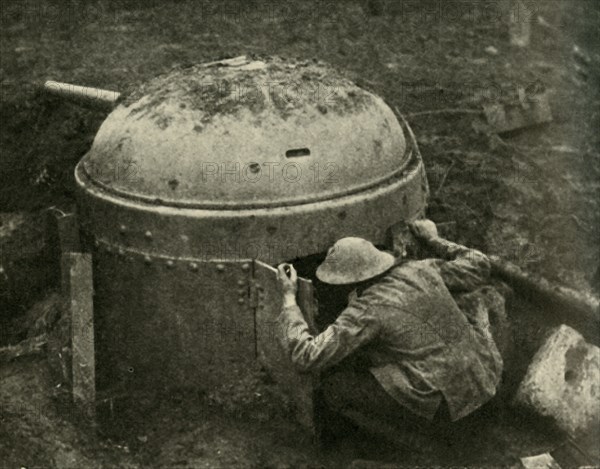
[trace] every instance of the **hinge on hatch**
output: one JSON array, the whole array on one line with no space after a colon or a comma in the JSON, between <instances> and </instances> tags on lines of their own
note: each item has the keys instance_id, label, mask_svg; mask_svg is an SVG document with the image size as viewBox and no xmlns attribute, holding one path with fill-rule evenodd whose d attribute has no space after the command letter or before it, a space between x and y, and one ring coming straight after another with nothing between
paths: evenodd
<instances>
[{"instance_id":1,"label":"hinge on hatch","mask_svg":"<svg viewBox=\"0 0 600 469\"><path fill-rule=\"evenodd\" d=\"M252 308L257 308L259 305L259 287L258 283L254 280L251 280L249 286L249 306Z\"/></svg>"}]
</instances>

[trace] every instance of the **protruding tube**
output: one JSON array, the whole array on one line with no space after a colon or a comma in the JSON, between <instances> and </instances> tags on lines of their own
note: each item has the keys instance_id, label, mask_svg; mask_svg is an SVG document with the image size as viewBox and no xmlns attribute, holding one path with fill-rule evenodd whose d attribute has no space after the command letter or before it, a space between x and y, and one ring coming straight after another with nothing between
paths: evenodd
<instances>
[{"instance_id":1,"label":"protruding tube","mask_svg":"<svg viewBox=\"0 0 600 469\"><path fill-rule=\"evenodd\" d=\"M44 85L44 89L51 94L63 98L85 105L88 105L95 108L106 109L112 109L120 95L120 92L89 87L80 86L67 83L52 81L47 81Z\"/></svg>"}]
</instances>

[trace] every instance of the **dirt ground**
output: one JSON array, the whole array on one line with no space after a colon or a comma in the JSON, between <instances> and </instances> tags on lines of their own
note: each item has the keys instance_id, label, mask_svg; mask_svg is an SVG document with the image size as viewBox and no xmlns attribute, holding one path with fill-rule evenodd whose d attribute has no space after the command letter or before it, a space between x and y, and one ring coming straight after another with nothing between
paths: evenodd
<instances>
[{"instance_id":1,"label":"dirt ground","mask_svg":"<svg viewBox=\"0 0 600 469\"><path fill-rule=\"evenodd\" d=\"M502 2L450 2L456 6L442 11L438 1L415 2L366 0L329 3L313 1L288 2L138 1L3 1L1 5L0 56L0 212L24 211L35 214L51 205L66 207L73 203L73 167L87 150L105 114L64 103L38 90L38 85L49 79L127 92L148 79L176 66L251 53L321 59L345 71L352 80L381 96L406 115L417 137L426 164L431 190L429 214L453 240L502 257L547 278L584 291L599 291L600 159L599 136L600 4L593 0L528 2L520 15L533 21L531 46L522 50L509 46L507 16L501 13ZM185 391L150 411L138 428L112 435L82 427L81 420L60 405L64 398L42 357L19 361L0 369L0 467L343 467L355 457L396 460L408 465L441 463L511 465L519 455L547 451L559 438L543 424L506 410L482 422L478 436L467 436L451 458L439 462L436 455L399 455L368 442L340 441L331 450L318 449L266 400L270 385L257 372L251 382L214 396L196 396ZM488 130L477 111L485 102L502 102L518 94L518 90L548 90L554 122L500 137ZM510 381L515 383L551 321L522 319L536 307L516 300L510 307L515 348L521 355L512 368ZM0 311L0 327L8 329L20 318ZM42 290L20 304L22 310L46 293ZM16 336L2 333L3 342L13 343Z\"/></svg>"}]
</instances>

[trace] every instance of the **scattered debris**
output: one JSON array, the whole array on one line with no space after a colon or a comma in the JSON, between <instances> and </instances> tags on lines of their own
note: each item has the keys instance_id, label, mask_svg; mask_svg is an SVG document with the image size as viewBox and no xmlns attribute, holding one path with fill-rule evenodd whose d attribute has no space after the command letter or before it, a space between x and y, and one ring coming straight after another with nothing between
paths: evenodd
<instances>
[{"instance_id":1,"label":"scattered debris","mask_svg":"<svg viewBox=\"0 0 600 469\"><path fill-rule=\"evenodd\" d=\"M489 124L499 134L552 121L552 115L547 92L525 95L523 90L520 94L518 103L498 104L485 104L483 107L486 118Z\"/></svg>"},{"instance_id":2,"label":"scattered debris","mask_svg":"<svg viewBox=\"0 0 600 469\"><path fill-rule=\"evenodd\" d=\"M553 30L557 30L557 28L548 22L545 18L540 15L538 15L537 19L540 26Z\"/></svg>"},{"instance_id":3,"label":"scattered debris","mask_svg":"<svg viewBox=\"0 0 600 469\"><path fill-rule=\"evenodd\" d=\"M550 336L535 355L517 392L515 403L531 408L542 415L552 417L560 428L573 436L587 431L600 420L600 409L597 402L598 386L600 379L600 349L586 342L581 334L568 326L560 325Z\"/></svg>"},{"instance_id":4,"label":"scattered debris","mask_svg":"<svg viewBox=\"0 0 600 469\"><path fill-rule=\"evenodd\" d=\"M545 453L539 455L520 458L522 466L526 469L560 469L560 466L549 453Z\"/></svg>"},{"instance_id":5,"label":"scattered debris","mask_svg":"<svg viewBox=\"0 0 600 469\"><path fill-rule=\"evenodd\" d=\"M588 54L587 54L580 48L576 45L575 46L574 44L572 53L574 58L581 63L585 64L586 65L590 65L592 61Z\"/></svg>"},{"instance_id":6,"label":"scattered debris","mask_svg":"<svg viewBox=\"0 0 600 469\"><path fill-rule=\"evenodd\" d=\"M47 343L47 338L45 334L27 339L14 346L9 346L0 348L0 364L7 363L21 357L31 355L43 355L45 352L45 347Z\"/></svg>"},{"instance_id":7,"label":"scattered debris","mask_svg":"<svg viewBox=\"0 0 600 469\"><path fill-rule=\"evenodd\" d=\"M486 53L493 56L498 55L498 51L495 47L490 45L491 46L486 47L485 50Z\"/></svg>"}]
</instances>

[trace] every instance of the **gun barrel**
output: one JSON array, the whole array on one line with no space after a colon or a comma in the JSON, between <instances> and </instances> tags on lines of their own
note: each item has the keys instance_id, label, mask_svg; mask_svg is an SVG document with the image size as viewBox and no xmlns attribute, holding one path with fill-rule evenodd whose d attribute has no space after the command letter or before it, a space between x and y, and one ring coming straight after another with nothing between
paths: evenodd
<instances>
[{"instance_id":1,"label":"gun barrel","mask_svg":"<svg viewBox=\"0 0 600 469\"><path fill-rule=\"evenodd\" d=\"M88 105L95 108L112 109L120 95L119 92L90 87L80 86L72 84L53 81L46 81L43 88L50 94L76 102L80 104Z\"/></svg>"}]
</instances>

